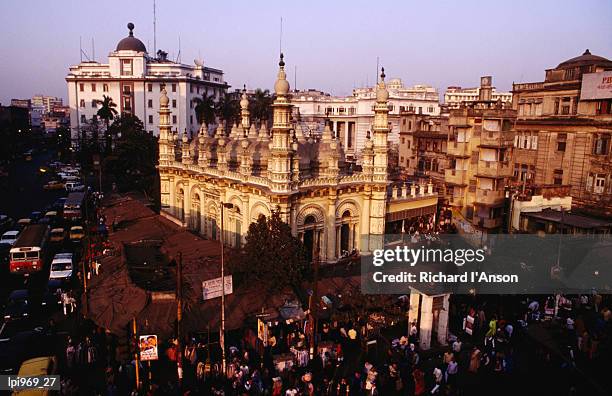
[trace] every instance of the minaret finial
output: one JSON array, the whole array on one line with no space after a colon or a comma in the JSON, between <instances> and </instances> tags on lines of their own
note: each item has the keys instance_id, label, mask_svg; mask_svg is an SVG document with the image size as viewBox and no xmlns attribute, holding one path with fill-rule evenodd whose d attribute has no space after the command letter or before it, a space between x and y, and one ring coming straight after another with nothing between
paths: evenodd
<instances>
[{"instance_id":1,"label":"minaret finial","mask_svg":"<svg viewBox=\"0 0 612 396\"><path fill-rule=\"evenodd\" d=\"M281 68L285 66L284 57L284 55L281 51L280 56L279 66L281 67Z\"/></svg>"},{"instance_id":2,"label":"minaret finial","mask_svg":"<svg viewBox=\"0 0 612 396\"><path fill-rule=\"evenodd\" d=\"M384 72L384 67L382 67L381 70L381 75L380 73L381 80L383 83L386 76Z\"/></svg>"},{"instance_id":3,"label":"minaret finial","mask_svg":"<svg viewBox=\"0 0 612 396\"><path fill-rule=\"evenodd\" d=\"M131 21L127 26L129 30L129 36L132 37L133 37L133 30L135 26L134 25Z\"/></svg>"}]
</instances>

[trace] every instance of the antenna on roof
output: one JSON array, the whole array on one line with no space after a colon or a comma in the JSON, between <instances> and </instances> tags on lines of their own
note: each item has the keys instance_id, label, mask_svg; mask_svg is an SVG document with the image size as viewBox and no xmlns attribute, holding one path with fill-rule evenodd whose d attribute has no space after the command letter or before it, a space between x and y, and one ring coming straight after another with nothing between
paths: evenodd
<instances>
[{"instance_id":1,"label":"antenna on roof","mask_svg":"<svg viewBox=\"0 0 612 396\"><path fill-rule=\"evenodd\" d=\"M295 65L294 68L294 90L297 91L297 65Z\"/></svg>"},{"instance_id":2,"label":"antenna on roof","mask_svg":"<svg viewBox=\"0 0 612 396\"><path fill-rule=\"evenodd\" d=\"M92 59L95 63L95 40L92 36Z\"/></svg>"},{"instance_id":3,"label":"antenna on roof","mask_svg":"<svg viewBox=\"0 0 612 396\"><path fill-rule=\"evenodd\" d=\"M156 2L157 1L153 0L153 27L154 39L153 37L154 45L154 50L153 52L155 57L157 57L156 40Z\"/></svg>"},{"instance_id":4,"label":"antenna on roof","mask_svg":"<svg viewBox=\"0 0 612 396\"><path fill-rule=\"evenodd\" d=\"M83 62L83 56L85 57L87 61L91 61L91 60L88 55L82 47L82 39L80 35L80 48L81 62Z\"/></svg>"},{"instance_id":5,"label":"antenna on roof","mask_svg":"<svg viewBox=\"0 0 612 396\"><path fill-rule=\"evenodd\" d=\"M178 37L178 52L176 60L176 63L180 63L181 55L181 43L180 34Z\"/></svg>"}]
</instances>

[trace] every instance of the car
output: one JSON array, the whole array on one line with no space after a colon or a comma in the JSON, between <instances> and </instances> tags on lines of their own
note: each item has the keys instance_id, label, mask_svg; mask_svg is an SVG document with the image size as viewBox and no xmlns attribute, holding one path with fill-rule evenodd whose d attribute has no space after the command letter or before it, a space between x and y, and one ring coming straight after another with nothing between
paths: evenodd
<instances>
[{"instance_id":1,"label":"car","mask_svg":"<svg viewBox=\"0 0 612 396\"><path fill-rule=\"evenodd\" d=\"M12 230L4 232L0 238L0 244L7 244L11 246L14 244L17 239L19 235L19 231L15 230Z\"/></svg>"},{"instance_id":2,"label":"car","mask_svg":"<svg viewBox=\"0 0 612 396\"><path fill-rule=\"evenodd\" d=\"M67 192L81 192L85 190L85 186L79 182L68 182L65 184L65 188Z\"/></svg>"},{"instance_id":3,"label":"car","mask_svg":"<svg viewBox=\"0 0 612 396\"><path fill-rule=\"evenodd\" d=\"M60 212L63 210L65 202L67 199L67 197L61 197L56 200L53 205L53 209L54 209L59 212Z\"/></svg>"},{"instance_id":4,"label":"car","mask_svg":"<svg viewBox=\"0 0 612 396\"><path fill-rule=\"evenodd\" d=\"M33 223L37 222L42 216L42 212L38 211L32 211L30 215L30 220L31 218Z\"/></svg>"},{"instance_id":5,"label":"car","mask_svg":"<svg viewBox=\"0 0 612 396\"><path fill-rule=\"evenodd\" d=\"M28 225L32 224L32 219L28 218L22 218L18 220L16 225L16 229L20 231L22 230Z\"/></svg>"},{"instance_id":6,"label":"car","mask_svg":"<svg viewBox=\"0 0 612 396\"><path fill-rule=\"evenodd\" d=\"M14 223L13 219L6 215L0 214L0 232L8 230L12 227L13 227Z\"/></svg>"},{"instance_id":7,"label":"car","mask_svg":"<svg viewBox=\"0 0 612 396\"><path fill-rule=\"evenodd\" d=\"M0 373L5 374L16 374L24 361L46 354L53 355L59 352L59 348L63 345L63 336L49 332L43 326L38 326L33 329L28 326L22 328L8 329L5 335L0 335ZM19 326L18 321L6 323L12 325ZM44 394L39 391L38 395Z\"/></svg>"},{"instance_id":8,"label":"car","mask_svg":"<svg viewBox=\"0 0 612 396\"><path fill-rule=\"evenodd\" d=\"M73 265L74 265L72 253L59 253L54 256L51 264L50 275L50 279L70 279L73 274Z\"/></svg>"},{"instance_id":9,"label":"car","mask_svg":"<svg viewBox=\"0 0 612 396\"><path fill-rule=\"evenodd\" d=\"M56 224L58 219L57 215L57 211L47 211L43 217L37 222L40 224L47 224L49 225Z\"/></svg>"},{"instance_id":10,"label":"car","mask_svg":"<svg viewBox=\"0 0 612 396\"><path fill-rule=\"evenodd\" d=\"M81 242L84 236L84 230L82 226L72 226L70 229L69 234L69 238L71 242Z\"/></svg>"},{"instance_id":11,"label":"car","mask_svg":"<svg viewBox=\"0 0 612 396\"><path fill-rule=\"evenodd\" d=\"M50 234L49 241L52 243L61 243L65 240L66 234L66 232L64 228L58 227L60 228L55 228L51 229Z\"/></svg>"},{"instance_id":12,"label":"car","mask_svg":"<svg viewBox=\"0 0 612 396\"><path fill-rule=\"evenodd\" d=\"M14 291L10 294L6 305L4 311L3 317L5 321L17 320L18 319L27 318L29 315L29 295L28 290L23 289L19 289Z\"/></svg>"},{"instance_id":13,"label":"car","mask_svg":"<svg viewBox=\"0 0 612 396\"><path fill-rule=\"evenodd\" d=\"M65 184L60 181L52 180L48 182L43 186L43 189L48 190L60 190L65 188Z\"/></svg>"},{"instance_id":14,"label":"car","mask_svg":"<svg viewBox=\"0 0 612 396\"><path fill-rule=\"evenodd\" d=\"M78 182L80 181L80 177L76 176L77 175L65 174L61 173L57 175L62 179L63 182Z\"/></svg>"}]
</instances>

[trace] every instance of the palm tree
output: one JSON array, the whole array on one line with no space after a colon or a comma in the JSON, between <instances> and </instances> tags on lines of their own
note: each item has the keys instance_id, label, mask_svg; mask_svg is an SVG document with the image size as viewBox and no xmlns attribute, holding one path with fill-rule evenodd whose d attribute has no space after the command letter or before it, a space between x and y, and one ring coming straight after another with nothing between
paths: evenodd
<instances>
[{"instance_id":1,"label":"palm tree","mask_svg":"<svg viewBox=\"0 0 612 396\"><path fill-rule=\"evenodd\" d=\"M99 118L105 121L106 131L105 129L106 139L106 152L109 153L111 152L112 142L112 136L109 130L110 121L114 119L114 118L118 113L115 108L117 105L110 96L103 95L103 100L96 100L97 104L100 105L97 114Z\"/></svg>"},{"instance_id":2,"label":"palm tree","mask_svg":"<svg viewBox=\"0 0 612 396\"><path fill-rule=\"evenodd\" d=\"M250 102L250 113L252 117L260 122L264 121L265 123L269 120L271 113L271 107L273 100L269 90L263 90L258 88L254 93Z\"/></svg>"},{"instance_id":3,"label":"palm tree","mask_svg":"<svg viewBox=\"0 0 612 396\"><path fill-rule=\"evenodd\" d=\"M195 104L195 112L198 123L204 123L208 125L214 123L215 119L215 104L213 96L209 96L205 93L203 93L201 98L197 97L192 100Z\"/></svg>"},{"instance_id":4,"label":"palm tree","mask_svg":"<svg viewBox=\"0 0 612 396\"><path fill-rule=\"evenodd\" d=\"M227 131L227 126L237 119L239 112L239 107L237 99L233 99L228 95L226 94L219 99L215 106L215 111L218 117L225 122L225 128Z\"/></svg>"}]
</instances>

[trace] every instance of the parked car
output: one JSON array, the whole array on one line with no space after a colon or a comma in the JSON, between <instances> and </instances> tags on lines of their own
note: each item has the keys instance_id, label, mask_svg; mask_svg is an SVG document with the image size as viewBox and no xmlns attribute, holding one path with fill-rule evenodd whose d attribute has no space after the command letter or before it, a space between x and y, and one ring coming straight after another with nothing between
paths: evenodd
<instances>
[{"instance_id":1,"label":"parked car","mask_svg":"<svg viewBox=\"0 0 612 396\"><path fill-rule=\"evenodd\" d=\"M40 224L47 224L49 225L56 224L58 219L57 212L58 211L47 211L43 217L37 222Z\"/></svg>"},{"instance_id":2,"label":"parked car","mask_svg":"<svg viewBox=\"0 0 612 396\"><path fill-rule=\"evenodd\" d=\"M0 244L7 244L11 246L14 244L17 239L19 235L19 231L15 230L10 230L12 231L7 231L1 235L0 240Z\"/></svg>"},{"instance_id":3,"label":"parked car","mask_svg":"<svg viewBox=\"0 0 612 396\"><path fill-rule=\"evenodd\" d=\"M53 205L53 209L57 211L57 212L61 212L63 210L65 202L67 198L68 197L61 197L56 200Z\"/></svg>"},{"instance_id":4,"label":"parked car","mask_svg":"<svg viewBox=\"0 0 612 396\"><path fill-rule=\"evenodd\" d=\"M71 242L81 242L84 236L84 230L82 226L71 226L69 234L69 238Z\"/></svg>"},{"instance_id":5,"label":"parked car","mask_svg":"<svg viewBox=\"0 0 612 396\"><path fill-rule=\"evenodd\" d=\"M50 231L50 235L49 240L52 243L61 243L64 241L66 236L66 232L64 228L58 227L60 228L54 228Z\"/></svg>"},{"instance_id":6,"label":"parked car","mask_svg":"<svg viewBox=\"0 0 612 396\"><path fill-rule=\"evenodd\" d=\"M6 215L0 214L0 232L8 230L14 225L14 220L8 216Z\"/></svg>"},{"instance_id":7,"label":"parked car","mask_svg":"<svg viewBox=\"0 0 612 396\"><path fill-rule=\"evenodd\" d=\"M32 223L32 219L28 218L22 218L18 220L16 225L16 229L20 231L24 229L26 226L31 224Z\"/></svg>"},{"instance_id":8,"label":"parked car","mask_svg":"<svg viewBox=\"0 0 612 396\"><path fill-rule=\"evenodd\" d=\"M66 182L65 187L66 191L69 192L81 192L85 190L85 186L79 182Z\"/></svg>"},{"instance_id":9,"label":"parked car","mask_svg":"<svg viewBox=\"0 0 612 396\"><path fill-rule=\"evenodd\" d=\"M60 190L65 188L65 185L61 181L51 180L43 186L43 189L48 190Z\"/></svg>"},{"instance_id":10,"label":"parked car","mask_svg":"<svg viewBox=\"0 0 612 396\"><path fill-rule=\"evenodd\" d=\"M42 216L42 212L38 211L34 211L30 213L30 219L35 223L39 221Z\"/></svg>"},{"instance_id":11,"label":"parked car","mask_svg":"<svg viewBox=\"0 0 612 396\"><path fill-rule=\"evenodd\" d=\"M14 291L10 294L6 305L4 311L4 320L7 321L19 319L27 317L29 314L29 295L28 290L23 289L19 289Z\"/></svg>"},{"instance_id":12,"label":"parked car","mask_svg":"<svg viewBox=\"0 0 612 396\"><path fill-rule=\"evenodd\" d=\"M73 272L73 253L59 253L54 256L51 264L50 275L50 279L71 279Z\"/></svg>"}]
</instances>

